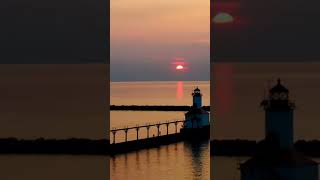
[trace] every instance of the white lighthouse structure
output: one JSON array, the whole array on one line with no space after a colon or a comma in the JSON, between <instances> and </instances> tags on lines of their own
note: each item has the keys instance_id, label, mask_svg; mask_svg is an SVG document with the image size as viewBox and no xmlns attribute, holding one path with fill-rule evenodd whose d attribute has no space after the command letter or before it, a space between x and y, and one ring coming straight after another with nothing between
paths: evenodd
<instances>
[{"instance_id":1,"label":"white lighthouse structure","mask_svg":"<svg viewBox=\"0 0 320 180\"><path fill-rule=\"evenodd\" d=\"M197 87L192 94L193 98L193 106L197 108L201 108L202 106L202 95L199 88Z\"/></svg>"},{"instance_id":2,"label":"white lighthouse structure","mask_svg":"<svg viewBox=\"0 0 320 180\"><path fill-rule=\"evenodd\" d=\"M289 100L289 90L281 84L280 78L278 79L277 84L269 90L269 95L261 102L261 106L265 109L265 139L258 144L258 152L250 159L240 165L241 176L241 180L265 180L276 179L283 180L281 179L294 180L318 180L319 175L318 172L318 163L306 157L294 149L294 133L293 129L294 119L294 111L295 105Z\"/></svg>"},{"instance_id":3,"label":"white lighthouse structure","mask_svg":"<svg viewBox=\"0 0 320 180\"><path fill-rule=\"evenodd\" d=\"M295 104L289 101L289 90L281 84L281 80L278 79L277 83L274 87L269 90L269 96L262 101L261 105L265 111L265 139L272 141L277 144L278 148L287 149L293 148L294 140L294 134L293 130L294 126L294 115L293 117Z\"/></svg>"},{"instance_id":4,"label":"white lighthouse structure","mask_svg":"<svg viewBox=\"0 0 320 180\"><path fill-rule=\"evenodd\" d=\"M187 113L185 113L185 119L183 127L180 132L187 135L196 136L208 136L209 138L210 130L210 118L209 113L205 110L203 109L202 102L202 95L200 90L198 87L193 91L192 95L193 99L192 105Z\"/></svg>"}]
</instances>

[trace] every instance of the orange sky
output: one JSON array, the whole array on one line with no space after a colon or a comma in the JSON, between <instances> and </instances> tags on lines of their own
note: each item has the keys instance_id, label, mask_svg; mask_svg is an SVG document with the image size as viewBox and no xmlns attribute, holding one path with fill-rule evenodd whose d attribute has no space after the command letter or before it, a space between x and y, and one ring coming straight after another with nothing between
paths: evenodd
<instances>
[{"instance_id":1,"label":"orange sky","mask_svg":"<svg viewBox=\"0 0 320 180\"><path fill-rule=\"evenodd\" d=\"M210 14L210 2L206 0L164 0L158 1L136 0L119 0L111 2L111 65L115 73L111 72L111 78L116 79L123 75L118 73L117 65L112 66L114 64L121 63L131 65L131 63L143 66L143 62L152 64L150 68L155 68L160 69L159 74L167 74L168 66L174 57L182 57L191 63L208 65L209 63L209 48L210 44L209 40ZM209 68L203 76L209 78ZM160 76L155 76L154 79L163 79L170 80ZM197 67L200 72L204 71L201 67ZM158 67L152 67L155 63ZM135 74L139 73L138 69Z\"/></svg>"},{"instance_id":2,"label":"orange sky","mask_svg":"<svg viewBox=\"0 0 320 180\"><path fill-rule=\"evenodd\" d=\"M115 1L111 1L111 33L112 39L124 41L135 40L142 38L148 42L170 43L207 41L209 44L209 40L204 37L200 37L197 33L207 33L209 29L208 16L209 18L209 1L197 0L165 0L159 1L137 0L134 1L130 0L119 0Z\"/></svg>"}]
</instances>

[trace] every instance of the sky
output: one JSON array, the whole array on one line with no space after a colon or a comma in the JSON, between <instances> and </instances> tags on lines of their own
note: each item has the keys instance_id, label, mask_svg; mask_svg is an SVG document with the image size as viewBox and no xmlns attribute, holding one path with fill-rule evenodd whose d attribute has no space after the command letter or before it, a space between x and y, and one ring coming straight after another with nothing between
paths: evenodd
<instances>
[{"instance_id":1,"label":"sky","mask_svg":"<svg viewBox=\"0 0 320 180\"><path fill-rule=\"evenodd\" d=\"M115 1L111 1L111 33L111 61L111 81L142 81L149 80L153 81L160 80L209 80L210 38L209 27L210 21L210 2L205 0L165 0L159 1L137 0L119 0ZM185 69L182 71L175 71L176 62L180 62L184 63Z\"/></svg>"},{"instance_id":2,"label":"sky","mask_svg":"<svg viewBox=\"0 0 320 180\"><path fill-rule=\"evenodd\" d=\"M1 24L0 33L0 64L60 64L99 63L106 63L109 59L109 19L108 15L109 9L108 4L108 0L103 1L73 0L17 0L13 1L9 0L4 0L0 2L0 20Z\"/></svg>"},{"instance_id":3,"label":"sky","mask_svg":"<svg viewBox=\"0 0 320 180\"><path fill-rule=\"evenodd\" d=\"M320 2L315 0L311 0L304 2L297 0L265 0L261 1L249 0L211 0L211 37L212 47L211 45L212 60L218 62L223 62L227 61L232 62L275 62L320 61L320 55L319 46L320 38L320 25L318 21L320 14L319 8ZM222 17L221 13L229 14Z\"/></svg>"}]
</instances>

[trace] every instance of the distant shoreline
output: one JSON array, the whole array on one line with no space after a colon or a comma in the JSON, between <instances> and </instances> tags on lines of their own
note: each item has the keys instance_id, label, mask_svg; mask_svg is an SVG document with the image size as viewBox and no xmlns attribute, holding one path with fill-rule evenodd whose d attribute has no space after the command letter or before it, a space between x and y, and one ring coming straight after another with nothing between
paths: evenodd
<instances>
[{"instance_id":1,"label":"distant shoreline","mask_svg":"<svg viewBox=\"0 0 320 180\"><path fill-rule=\"evenodd\" d=\"M252 156L257 153L258 149L258 142L249 140L235 139L237 140L211 140L210 143L210 152L211 156L231 156L229 157L236 156ZM297 151L301 152L308 156L315 157L320 157L320 140L312 140L308 141L304 140L299 140L295 142L294 147L295 147Z\"/></svg>"},{"instance_id":2,"label":"distant shoreline","mask_svg":"<svg viewBox=\"0 0 320 180\"><path fill-rule=\"evenodd\" d=\"M76 138L66 139L48 139L40 138L33 140L28 140L13 138L5 138L0 140L0 154L45 154L52 155L57 154L80 155L109 155L109 148L110 144L109 140L102 140L104 139L99 140L81 139Z\"/></svg>"},{"instance_id":3,"label":"distant shoreline","mask_svg":"<svg viewBox=\"0 0 320 180\"><path fill-rule=\"evenodd\" d=\"M133 83L137 82L135 83L144 82L159 82L163 83L168 82L210 82L210 80L130 80L132 81L128 80L124 81L118 80L120 81L110 81L110 83Z\"/></svg>"},{"instance_id":4,"label":"distant shoreline","mask_svg":"<svg viewBox=\"0 0 320 180\"><path fill-rule=\"evenodd\" d=\"M180 106L162 105L110 105L110 110L113 111L189 111L191 107L192 106ZM210 106L203 106L204 110L209 111L210 111Z\"/></svg>"},{"instance_id":5,"label":"distant shoreline","mask_svg":"<svg viewBox=\"0 0 320 180\"><path fill-rule=\"evenodd\" d=\"M110 155L121 154L133 151L137 151L145 149L156 148L165 145L185 140L178 134L173 134L168 136L164 136L142 140L138 142L130 141L128 143L110 144L110 140L102 139L98 140L82 139L73 138L69 139L47 139L41 138L33 140L26 140L14 138L4 138L0 139L0 155L11 154L23 154L68 155ZM252 156L256 153L258 145L257 141L236 139L234 140L210 140L210 156L225 156L229 157ZM312 140L308 141L302 140L298 140L295 144L295 148L299 151L310 157L319 158L320 156L320 140Z\"/></svg>"}]
</instances>

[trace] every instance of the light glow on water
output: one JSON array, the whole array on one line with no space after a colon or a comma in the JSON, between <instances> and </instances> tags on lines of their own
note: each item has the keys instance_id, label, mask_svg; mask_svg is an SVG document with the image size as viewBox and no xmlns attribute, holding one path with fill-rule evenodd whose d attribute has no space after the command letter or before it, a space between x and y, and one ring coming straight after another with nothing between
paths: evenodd
<instances>
[{"instance_id":1,"label":"light glow on water","mask_svg":"<svg viewBox=\"0 0 320 180\"><path fill-rule=\"evenodd\" d=\"M178 81L177 84L177 94L176 98L179 100L181 100L183 97L183 81Z\"/></svg>"},{"instance_id":2,"label":"light glow on water","mask_svg":"<svg viewBox=\"0 0 320 180\"><path fill-rule=\"evenodd\" d=\"M197 87L199 87L203 96L203 105L206 106L210 104L210 81L141 81L139 82L111 82L110 104L115 105L192 105L192 98L191 94L193 90Z\"/></svg>"}]
</instances>

